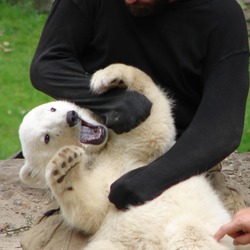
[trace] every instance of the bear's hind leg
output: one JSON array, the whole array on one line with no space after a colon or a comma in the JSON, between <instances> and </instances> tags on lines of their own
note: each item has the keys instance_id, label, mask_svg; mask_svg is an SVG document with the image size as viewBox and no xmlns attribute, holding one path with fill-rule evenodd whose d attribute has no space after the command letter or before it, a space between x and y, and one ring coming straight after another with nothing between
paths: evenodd
<instances>
[{"instance_id":1,"label":"bear's hind leg","mask_svg":"<svg viewBox=\"0 0 250 250\"><path fill-rule=\"evenodd\" d=\"M123 64L116 63L118 64L112 64L103 69L96 71L91 80L90 86L92 90L96 93L101 94L114 87L125 88L136 91L141 92L147 87L145 86L156 87L153 83L151 78L146 74L140 70L134 67Z\"/></svg>"}]
</instances>

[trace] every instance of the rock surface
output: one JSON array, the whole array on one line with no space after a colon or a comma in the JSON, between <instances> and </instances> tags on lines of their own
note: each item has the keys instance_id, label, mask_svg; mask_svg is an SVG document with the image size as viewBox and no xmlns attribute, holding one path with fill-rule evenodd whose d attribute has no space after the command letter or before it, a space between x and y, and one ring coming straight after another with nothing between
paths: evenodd
<instances>
[{"instance_id":1,"label":"rock surface","mask_svg":"<svg viewBox=\"0 0 250 250\"><path fill-rule=\"evenodd\" d=\"M19 171L25 160L19 159L12 160L0 161L0 250L8 250L21 249L19 241L21 233L29 228L34 222L38 218L45 212L50 202L50 194L45 190L32 189L23 184L19 178Z\"/></svg>"},{"instance_id":2,"label":"rock surface","mask_svg":"<svg viewBox=\"0 0 250 250\"><path fill-rule=\"evenodd\" d=\"M30 228L36 219L40 217L47 209L51 201L50 194L45 190L33 189L29 188L19 180L19 171L24 161L21 159L0 161L0 250L8 250L21 249L20 244L20 236L22 232ZM226 176L226 180L229 186L238 190L245 199L248 206L250 206L250 153L239 154L235 153L223 161L223 172Z\"/></svg>"}]
</instances>

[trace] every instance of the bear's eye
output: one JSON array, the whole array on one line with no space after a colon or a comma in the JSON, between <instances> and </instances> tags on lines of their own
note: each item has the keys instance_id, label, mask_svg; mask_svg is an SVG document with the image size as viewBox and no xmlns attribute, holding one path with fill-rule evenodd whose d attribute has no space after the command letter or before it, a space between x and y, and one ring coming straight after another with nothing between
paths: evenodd
<instances>
[{"instance_id":1,"label":"bear's eye","mask_svg":"<svg viewBox=\"0 0 250 250\"><path fill-rule=\"evenodd\" d=\"M50 140L50 137L47 133L44 138L44 142L47 144L48 144Z\"/></svg>"},{"instance_id":2,"label":"bear's eye","mask_svg":"<svg viewBox=\"0 0 250 250\"><path fill-rule=\"evenodd\" d=\"M50 110L52 111L50 112L56 112L56 109L52 107Z\"/></svg>"}]
</instances>

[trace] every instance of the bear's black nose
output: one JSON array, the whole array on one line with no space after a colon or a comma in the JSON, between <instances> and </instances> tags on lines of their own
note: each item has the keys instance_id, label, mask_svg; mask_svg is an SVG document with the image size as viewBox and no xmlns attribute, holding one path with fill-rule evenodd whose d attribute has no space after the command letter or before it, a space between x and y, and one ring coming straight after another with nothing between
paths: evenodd
<instances>
[{"instance_id":1,"label":"bear's black nose","mask_svg":"<svg viewBox=\"0 0 250 250\"><path fill-rule=\"evenodd\" d=\"M79 118L77 112L76 113L73 109L72 111L68 111L67 114L67 119L66 117L67 123L68 123L70 127L72 127L78 123Z\"/></svg>"}]
</instances>

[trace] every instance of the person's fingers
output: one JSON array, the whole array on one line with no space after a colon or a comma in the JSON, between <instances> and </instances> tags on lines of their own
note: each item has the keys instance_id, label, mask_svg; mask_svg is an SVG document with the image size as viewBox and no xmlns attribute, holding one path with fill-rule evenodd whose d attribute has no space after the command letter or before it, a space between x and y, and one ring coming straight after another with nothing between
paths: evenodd
<instances>
[{"instance_id":1,"label":"person's fingers","mask_svg":"<svg viewBox=\"0 0 250 250\"><path fill-rule=\"evenodd\" d=\"M241 210L237 212L230 223L224 225L216 232L214 236L215 240L219 241L221 239L226 235L230 236L230 237L234 238L234 244L237 245L245 245L250 243L250 207L242 209Z\"/></svg>"},{"instance_id":2,"label":"person's fingers","mask_svg":"<svg viewBox=\"0 0 250 250\"><path fill-rule=\"evenodd\" d=\"M223 238L226 234L233 238L237 237L238 236L238 232L242 229L235 224L231 222L229 223L224 225L218 230L214 236L214 238L218 241Z\"/></svg>"},{"instance_id":3,"label":"person's fingers","mask_svg":"<svg viewBox=\"0 0 250 250\"><path fill-rule=\"evenodd\" d=\"M223 238L226 234L224 230L223 231L221 227L216 233L214 236L215 240L219 241L219 240Z\"/></svg>"},{"instance_id":4,"label":"person's fingers","mask_svg":"<svg viewBox=\"0 0 250 250\"><path fill-rule=\"evenodd\" d=\"M234 245L245 245L250 243L250 233L245 233L247 234L243 234L239 236L234 239Z\"/></svg>"}]
</instances>

